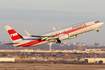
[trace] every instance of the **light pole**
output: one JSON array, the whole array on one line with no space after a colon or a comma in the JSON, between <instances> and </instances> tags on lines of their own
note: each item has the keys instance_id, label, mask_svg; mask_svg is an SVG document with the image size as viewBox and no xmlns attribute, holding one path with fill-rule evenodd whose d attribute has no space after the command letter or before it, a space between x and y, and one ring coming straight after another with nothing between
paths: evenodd
<instances>
[{"instance_id":1,"label":"light pole","mask_svg":"<svg viewBox=\"0 0 105 70\"><path fill-rule=\"evenodd\" d=\"M49 49L51 52L52 48L52 42L48 43L49 45Z\"/></svg>"}]
</instances>

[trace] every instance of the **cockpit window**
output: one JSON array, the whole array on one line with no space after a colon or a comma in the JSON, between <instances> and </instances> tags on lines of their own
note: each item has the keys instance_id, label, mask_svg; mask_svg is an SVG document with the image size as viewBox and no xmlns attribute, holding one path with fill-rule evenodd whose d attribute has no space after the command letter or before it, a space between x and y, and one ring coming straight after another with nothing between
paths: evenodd
<instances>
[{"instance_id":1,"label":"cockpit window","mask_svg":"<svg viewBox=\"0 0 105 70\"><path fill-rule=\"evenodd\" d=\"M99 21L95 21L95 23L101 22Z\"/></svg>"}]
</instances>

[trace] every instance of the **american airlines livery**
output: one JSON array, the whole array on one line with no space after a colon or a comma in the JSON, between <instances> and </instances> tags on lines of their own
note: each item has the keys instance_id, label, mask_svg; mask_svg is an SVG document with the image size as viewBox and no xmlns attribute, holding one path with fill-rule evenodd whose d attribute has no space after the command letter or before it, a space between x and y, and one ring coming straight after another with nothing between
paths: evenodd
<instances>
[{"instance_id":1,"label":"american airlines livery","mask_svg":"<svg viewBox=\"0 0 105 70\"><path fill-rule=\"evenodd\" d=\"M77 35L87 32L94 30L97 30L95 31L99 32L99 28L105 23L98 21L91 21L83 23L82 23L71 26L64 28L56 30L53 26L54 31L41 35L40 36L34 35L29 34L25 29L25 33L26 32L28 36L23 36L21 35L9 26L7 24L5 27L7 31L13 42L14 43L4 43L7 45L12 45L18 47L25 47L36 46L52 42L61 43L62 40L68 39L72 39L76 37L77 37Z\"/></svg>"}]
</instances>

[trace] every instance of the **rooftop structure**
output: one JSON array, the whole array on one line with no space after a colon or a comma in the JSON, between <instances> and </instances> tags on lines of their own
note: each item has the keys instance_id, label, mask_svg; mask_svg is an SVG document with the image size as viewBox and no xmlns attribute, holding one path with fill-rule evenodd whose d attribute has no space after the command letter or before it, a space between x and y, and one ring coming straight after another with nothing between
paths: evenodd
<instances>
[{"instance_id":1,"label":"rooftop structure","mask_svg":"<svg viewBox=\"0 0 105 70\"><path fill-rule=\"evenodd\" d=\"M90 63L105 63L105 58L87 58L86 57L85 62Z\"/></svg>"}]
</instances>

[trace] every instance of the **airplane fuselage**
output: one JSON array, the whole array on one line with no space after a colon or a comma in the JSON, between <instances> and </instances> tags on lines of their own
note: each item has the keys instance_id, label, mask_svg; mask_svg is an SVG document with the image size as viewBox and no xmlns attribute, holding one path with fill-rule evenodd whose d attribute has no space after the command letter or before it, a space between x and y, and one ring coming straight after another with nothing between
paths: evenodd
<instances>
[{"instance_id":1,"label":"airplane fuselage","mask_svg":"<svg viewBox=\"0 0 105 70\"><path fill-rule=\"evenodd\" d=\"M42 38L44 39L34 37L34 39L32 36L33 39L30 39L31 37L29 38L23 39L25 40L20 40L18 44L13 44L14 46L19 47L23 47L36 46L48 43L53 42L59 43L63 40L67 39L71 39L77 37L78 34L80 34L88 32L93 30L97 30L98 32L98 29L105 23L98 21L89 21L91 22L87 22L78 24L71 26L56 30L53 31L45 34L40 35L43 36L58 36L58 38L52 38L54 39L48 38L44 37L46 38ZM17 34L12 34L15 35Z\"/></svg>"}]
</instances>

